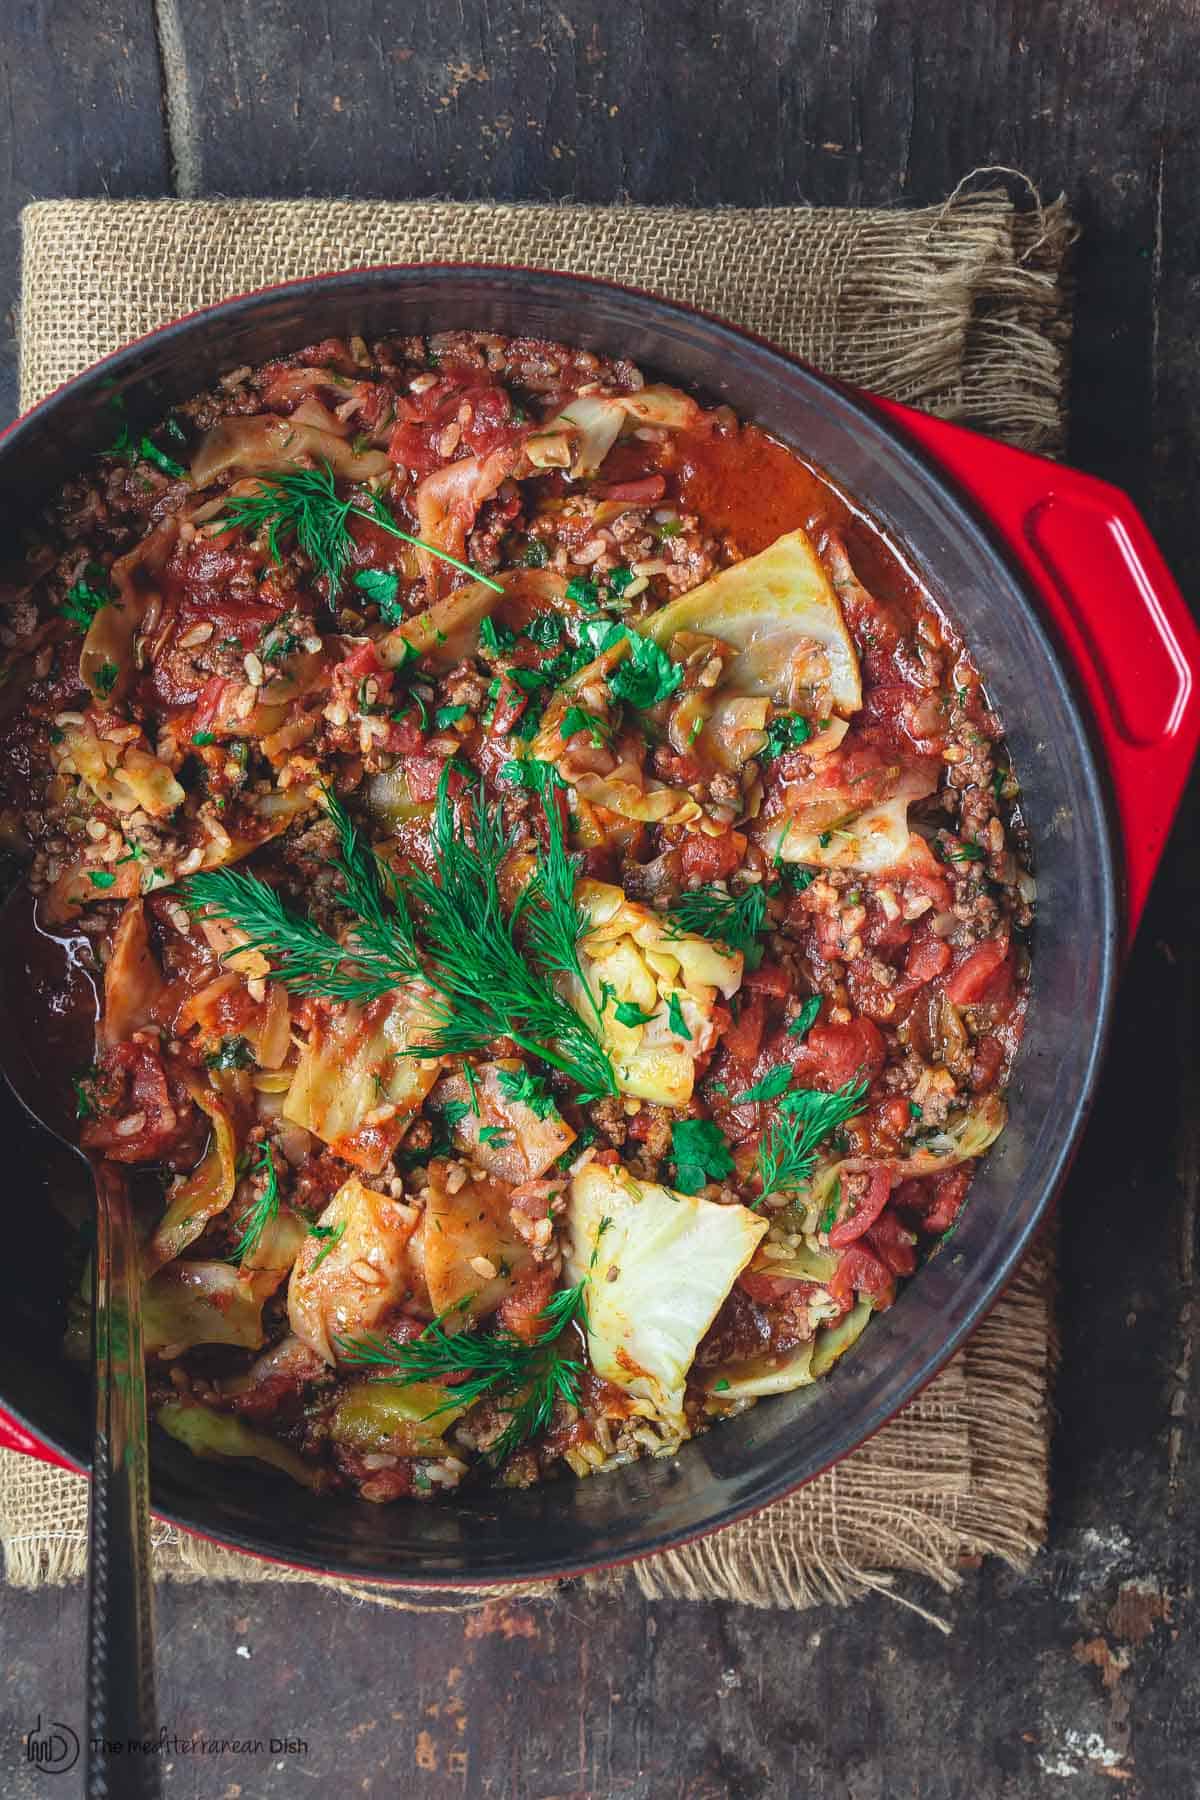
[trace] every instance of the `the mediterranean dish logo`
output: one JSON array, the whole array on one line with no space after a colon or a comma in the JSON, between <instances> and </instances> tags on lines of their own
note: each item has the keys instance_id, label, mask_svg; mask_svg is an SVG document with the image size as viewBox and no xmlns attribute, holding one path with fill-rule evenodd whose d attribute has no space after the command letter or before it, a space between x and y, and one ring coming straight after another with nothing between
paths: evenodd
<instances>
[{"instance_id":1,"label":"the mediterranean dish logo","mask_svg":"<svg viewBox=\"0 0 1200 1800\"><path fill-rule=\"evenodd\" d=\"M289 1735L210 1737L198 1733L183 1737L163 1726L156 1737L136 1738L97 1737L89 1741L89 1754L115 1761L122 1758L242 1755L307 1756L310 1748L306 1739ZM74 1767L80 1758L80 1738L72 1727L58 1720L45 1723L40 1713L35 1725L25 1736L25 1762L46 1774L65 1773Z\"/></svg>"}]
</instances>

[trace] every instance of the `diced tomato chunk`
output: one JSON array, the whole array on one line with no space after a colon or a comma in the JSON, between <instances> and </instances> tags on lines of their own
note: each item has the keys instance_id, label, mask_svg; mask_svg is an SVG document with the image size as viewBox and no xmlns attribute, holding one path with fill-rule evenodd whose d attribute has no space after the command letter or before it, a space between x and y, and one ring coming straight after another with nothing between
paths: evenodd
<instances>
[{"instance_id":1,"label":"diced tomato chunk","mask_svg":"<svg viewBox=\"0 0 1200 1800\"><path fill-rule=\"evenodd\" d=\"M738 1018L732 1022L723 1039L725 1049L732 1060L749 1067L755 1062L760 1050L765 1023L766 1013L765 1001L761 995L752 993L750 998L743 1003Z\"/></svg>"},{"instance_id":2,"label":"diced tomato chunk","mask_svg":"<svg viewBox=\"0 0 1200 1800\"><path fill-rule=\"evenodd\" d=\"M436 799L443 769L447 766L440 758L431 756L414 756L407 761L404 768L411 797L415 802L424 802ZM461 791L466 784L462 775L457 769L452 769L449 776L448 789L451 796Z\"/></svg>"},{"instance_id":3,"label":"diced tomato chunk","mask_svg":"<svg viewBox=\"0 0 1200 1800\"><path fill-rule=\"evenodd\" d=\"M866 1235L866 1243L895 1276L908 1276L915 1271L917 1261L914 1234L906 1229L891 1209L885 1211Z\"/></svg>"},{"instance_id":4,"label":"diced tomato chunk","mask_svg":"<svg viewBox=\"0 0 1200 1800\"><path fill-rule=\"evenodd\" d=\"M496 1315L498 1329L508 1331L528 1342L534 1341L541 1335L543 1324L539 1317L554 1291L558 1279L551 1264L544 1264L533 1268L501 1302Z\"/></svg>"},{"instance_id":5,"label":"diced tomato chunk","mask_svg":"<svg viewBox=\"0 0 1200 1800\"><path fill-rule=\"evenodd\" d=\"M917 934L911 943L905 962L905 981L914 985L923 985L943 974L950 965L952 958L949 946L931 932L927 930Z\"/></svg>"},{"instance_id":6,"label":"diced tomato chunk","mask_svg":"<svg viewBox=\"0 0 1200 1800\"><path fill-rule=\"evenodd\" d=\"M959 1215L974 1171L970 1165L964 1165L934 1177L932 1181L933 1202L920 1222L923 1230L930 1235L940 1235L949 1229Z\"/></svg>"},{"instance_id":7,"label":"diced tomato chunk","mask_svg":"<svg viewBox=\"0 0 1200 1800\"><path fill-rule=\"evenodd\" d=\"M791 978L786 970L777 964L765 964L759 968L745 972L743 979L743 987L773 998L786 999L792 992Z\"/></svg>"},{"instance_id":8,"label":"diced tomato chunk","mask_svg":"<svg viewBox=\"0 0 1200 1800\"><path fill-rule=\"evenodd\" d=\"M886 1054L885 1042L877 1026L870 1019L858 1018L846 1023L815 1024L808 1034L794 1063L797 1075L805 1081L832 1091L850 1081L873 1081L882 1069Z\"/></svg>"},{"instance_id":9,"label":"diced tomato chunk","mask_svg":"<svg viewBox=\"0 0 1200 1800\"><path fill-rule=\"evenodd\" d=\"M989 939L972 949L951 975L946 984L946 996L956 1005L969 1005L1000 997L1007 985L1009 946L1003 937Z\"/></svg>"},{"instance_id":10,"label":"diced tomato chunk","mask_svg":"<svg viewBox=\"0 0 1200 1800\"><path fill-rule=\"evenodd\" d=\"M866 1192L850 1215L838 1220L829 1233L830 1247L836 1249L843 1248L863 1236L883 1212L891 1192L892 1174L885 1165L872 1170Z\"/></svg>"},{"instance_id":11,"label":"diced tomato chunk","mask_svg":"<svg viewBox=\"0 0 1200 1800\"><path fill-rule=\"evenodd\" d=\"M793 1303L799 1299L807 1297L816 1291L816 1283L797 1277L778 1276L761 1271L747 1270L738 1278L738 1285L748 1296L760 1305L769 1305L781 1303Z\"/></svg>"},{"instance_id":12,"label":"diced tomato chunk","mask_svg":"<svg viewBox=\"0 0 1200 1800\"><path fill-rule=\"evenodd\" d=\"M727 830L716 838L699 833L688 833L681 850L681 867L685 877L698 877L703 881L710 881L728 876L740 866L746 847L745 834Z\"/></svg>"},{"instance_id":13,"label":"diced tomato chunk","mask_svg":"<svg viewBox=\"0 0 1200 1800\"><path fill-rule=\"evenodd\" d=\"M665 478L661 475L648 475L641 479L596 486L591 491L597 498L649 505L659 501L665 492Z\"/></svg>"},{"instance_id":14,"label":"diced tomato chunk","mask_svg":"<svg viewBox=\"0 0 1200 1800\"><path fill-rule=\"evenodd\" d=\"M882 1310L891 1305L895 1291L894 1278L886 1266L874 1255L860 1244L856 1243L844 1251L836 1273L828 1285L828 1290L845 1312L853 1302L853 1296L860 1293L868 1295L878 1309Z\"/></svg>"}]
</instances>

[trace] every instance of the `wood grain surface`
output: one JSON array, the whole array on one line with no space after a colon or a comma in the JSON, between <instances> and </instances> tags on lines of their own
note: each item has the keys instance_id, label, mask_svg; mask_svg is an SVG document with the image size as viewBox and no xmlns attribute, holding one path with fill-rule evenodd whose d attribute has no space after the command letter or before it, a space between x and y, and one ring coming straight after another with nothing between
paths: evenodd
<instances>
[{"instance_id":1,"label":"wood grain surface","mask_svg":"<svg viewBox=\"0 0 1200 1800\"><path fill-rule=\"evenodd\" d=\"M943 1609L955 1628L949 1641L887 1599L803 1616L571 1596L552 1610L504 1604L468 1618L379 1613L311 1590L179 1589L162 1594L162 1715L177 1734L305 1738L308 1752L169 1756L168 1794L262 1798L319 1794L654 1800L809 1795L821 1800L1000 1800L1064 1794L1071 1800L1171 1800L1200 1793L1194 1257L1200 1109L1195 1030L1200 887L1195 801L1183 817L1128 973L1099 1106L1063 1202L1063 1351L1052 1542L1029 1576L974 1571ZM1071 460L1129 488L1148 515L1186 591L1199 580L1200 18L1193 0L696 0L682 7L641 0L462 0L447 9L359 0L9 0L0 15L0 215L6 307L16 294L17 211L29 198L89 194L322 194L821 204L934 202L979 164L1024 169L1048 198L1064 189L1080 222ZM6 1794L24 1800L50 1785L21 1761L20 1737L43 1715L81 1722L81 1594L0 1595ZM14 394L9 344L1 403Z\"/></svg>"}]
</instances>

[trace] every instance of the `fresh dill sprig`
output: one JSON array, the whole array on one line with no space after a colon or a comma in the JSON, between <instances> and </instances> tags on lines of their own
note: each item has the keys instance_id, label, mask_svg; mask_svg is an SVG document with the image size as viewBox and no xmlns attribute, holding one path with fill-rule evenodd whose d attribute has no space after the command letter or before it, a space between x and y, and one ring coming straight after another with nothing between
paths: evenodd
<instances>
[{"instance_id":1,"label":"fresh dill sprig","mask_svg":"<svg viewBox=\"0 0 1200 1800\"><path fill-rule=\"evenodd\" d=\"M585 1280L552 1296L537 1318L544 1328L532 1343L505 1330L487 1334L470 1329L449 1333L444 1327L450 1312L435 1318L418 1339L398 1345L371 1333L356 1338L335 1337L339 1360L350 1367L383 1367L394 1371L401 1386L441 1379L447 1381L445 1401L424 1417L430 1420L449 1410L470 1406L485 1396L515 1402L508 1425L487 1455L498 1464L550 1423L556 1397L578 1406L581 1361L563 1356L554 1346L573 1320L586 1321Z\"/></svg>"},{"instance_id":2,"label":"fresh dill sprig","mask_svg":"<svg viewBox=\"0 0 1200 1800\"><path fill-rule=\"evenodd\" d=\"M338 497L332 465L325 461L316 468L283 471L259 478L257 492L227 498L219 517L222 526L243 529L255 536L265 532L272 560L280 563L280 537L293 537L301 553L328 581L331 600L338 596L353 545L348 523L350 517L362 518L404 542L421 549L501 594L504 587L468 564L400 528L381 498L375 495L369 508Z\"/></svg>"},{"instance_id":3,"label":"fresh dill sprig","mask_svg":"<svg viewBox=\"0 0 1200 1800\"><path fill-rule=\"evenodd\" d=\"M571 921L551 913L562 905L561 872L553 853L540 853L531 888L508 919L499 905L499 871L513 844L502 824L500 807L487 807L481 787L472 804L469 836L456 823L445 770L440 781L432 837L436 875L415 868L407 884L430 960L428 979L443 997L432 1047L443 1054L463 1056L503 1036L564 1073L591 1098L618 1092L611 1064L596 1035L554 987L551 978L564 964L554 959L542 962L541 951L569 950L578 961L578 914L571 891ZM515 940L514 928L519 918L532 926L528 961ZM570 868L559 836L560 862Z\"/></svg>"},{"instance_id":4,"label":"fresh dill sprig","mask_svg":"<svg viewBox=\"0 0 1200 1800\"><path fill-rule=\"evenodd\" d=\"M578 941L584 927L573 898L574 874L560 836L551 828L551 851L539 853L531 890L509 919L499 905L500 867L512 846L498 807L487 808L481 789L472 806L469 833L457 824L449 794L449 764L440 781L433 833L435 872L413 869L405 893L369 848L334 794L326 790L325 806L338 834L339 853L331 862L343 880L343 903L355 916L354 931L344 943L286 906L269 883L241 869L198 872L181 885L186 902L222 915L247 936L247 946L267 956L278 979L294 990L360 1004L420 979L433 991L424 1004L432 1026L412 1054L465 1057L504 1037L566 1074L590 1098L618 1092L612 1066L596 1035L553 985L553 974L578 967ZM530 938L528 959L513 936L519 918Z\"/></svg>"},{"instance_id":5,"label":"fresh dill sprig","mask_svg":"<svg viewBox=\"0 0 1200 1800\"><path fill-rule=\"evenodd\" d=\"M266 1182L263 1192L239 1222L243 1229L242 1236L231 1255L231 1261L240 1264L257 1245L267 1227L279 1214L279 1195L277 1175L270 1145L263 1142L260 1155L253 1167L253 1173L266 1173Z\"/></svg>"},{"instance_id":6,"label":"fresh dill sprig","mask_svg":"<svg viewBox=\"0 0 1200 1800\"><path fill-rule=\"evenodd\" d=\"M599 1025L603 1014L581 963L580 943L590 926L575 899L576 870L574 860L566 850L555 790L566 787L552 764L534 760L528 765L541 798L547 823L548 847L538 849L534 877L526 889L518 909L530 949L544 969L567 976L579 984Z\"/></svg>"},{"instance_id":7,"label":"fresh dill sprig","mask_svg":"<svg viewBox=\"0 0 1200 1800\"><path fill-rule=\"evenodd\" d=\"M825 1138L863 1110L867 1081L850 1081L830 1094L814 1089L795 1089L780 1098L769 1133L759 1146L757 1167L763 1190L753 1206L758 1207L770 1194L794 1192L803 1186L815 1172L817 1148Z\"/></svg>"},{"instance_id":8,"label":"fresh dill sprig","mask_svg":"<svg viewBox=\"0 0 1200 1800\"><path fill-rule=\"evenodd\" d=\"M381 996L414 978L414 968L402 935L388 932L377 941L361 938L345 945L318 926L286 906L270 883L246 871L233 867L192 874L180 886L187 905L225 918L247 937L247 944L237 946L228 956L247 948L260 951L271 963L273 976L294 991L319 994L344 1003L362 1003Z\"/></svg>"},{"instance_id":9,"label":"fresh dill sprig","mask_svg":"<svg viewBox=\"0 0 1200 1800\"><path fill-rule=\"evenodd\" d=\"M689 932L723 944L732 952L741 951L747 969L754 970L761 964L763 948L758 939L764 928L766 919L766 894L761 884L751 885L736 897L714 884L708 884L680 895L669 907L668 916L673 935Z\"/></svg>"}]
</instances>

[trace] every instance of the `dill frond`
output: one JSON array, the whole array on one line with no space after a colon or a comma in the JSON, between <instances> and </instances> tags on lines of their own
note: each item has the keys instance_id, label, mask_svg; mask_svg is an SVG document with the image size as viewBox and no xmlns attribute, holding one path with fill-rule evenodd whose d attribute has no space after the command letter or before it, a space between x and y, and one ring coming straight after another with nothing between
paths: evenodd
<instances>
[{"instance_id":1,"label":"dill frond","mask_svg":"<svg viewBox=\"0 0 1200 1800\"><path fill-rule=\"evenodd\" d=\"M756 969L761 962L764 949L758 941L766 922L766 895L761 883L748 887L738 897L713 884L708 884L681 895L669 906L668 917L675 934L689 932L722 944L732 952L741 951L748 969Z\"/></svg>"},{"instance_id":2,"label":"dill frond","mask_svg":"<svg viewBox=\"0 0 1200 1800\"><path fill-rule=\"evenodd\" d=\"M573 1320L585 1318L586 1279L574 1287L557 1292L538 1316L544 1328L532 1343L505 1331L486 1333L470 1329L447 1333L444 1314L433 1320L419 1338L399 1345L371 1333L355 1338L335 1337L339 1360L348 1366L392 1369L401 1386L444 1379L447 1399L425 1416L430 1419L454 1408L469 1406L485 1396L514 1402L511 1419L487 1455L498 1464L550 1423L556 1397L578 1406L581 1362L561 1355L554 1345Z\"/></svg>"},{"instance_id":3,"label":"dill frond","mask_svg":"<svg viewBox=\"0 0 1200 1800\"><path fill-rule=\"evenodd\" d=\"M265 533L271 557L278 564L281 560L280 540L291 537L308 562L328 580L330 599L337 599L353 545L348 522L351 516L371 522L391 535L426 552L502 594L502 585L449 553L410 534L399 527L381 497L374 495L369 509L338 496L332 466L325 461L315 468L288 470L259 478L256 493L228 497L219 516L222 526L243 529L256 537Z\"/></svg>"},{"instance_id":4,"label":"dill frond","mask_svg":"<svg viewBox=\"0 0 1200 1800\"><path fill-rule=\"evenodd\" d=\"M798 1191L811 1177L816 1165L816 1151L821 1142L862 1110L868 1083L850 1081L830 1094L812 1089L795 1089L781 1096L769 1133L759 1147L757 1167L763 1190L754 1205L758 1207L769 1194Z\"/></svg>"}]
</instances>

